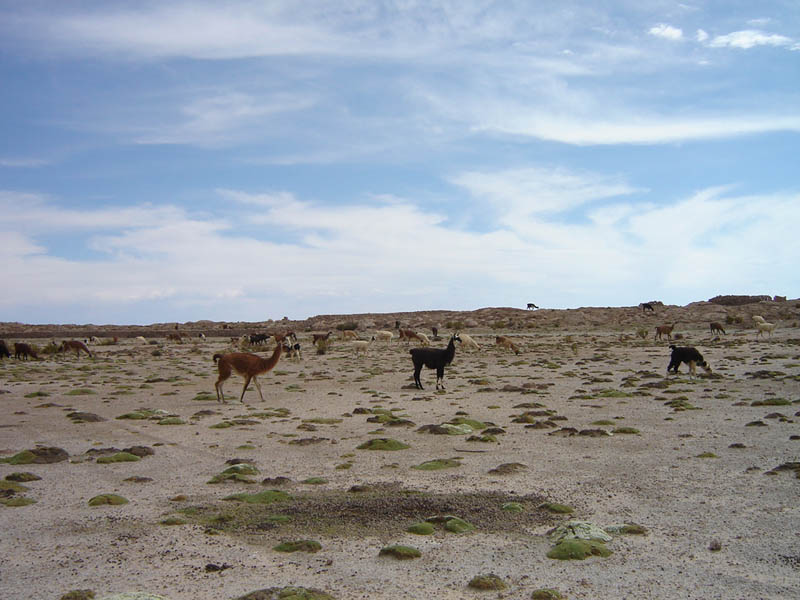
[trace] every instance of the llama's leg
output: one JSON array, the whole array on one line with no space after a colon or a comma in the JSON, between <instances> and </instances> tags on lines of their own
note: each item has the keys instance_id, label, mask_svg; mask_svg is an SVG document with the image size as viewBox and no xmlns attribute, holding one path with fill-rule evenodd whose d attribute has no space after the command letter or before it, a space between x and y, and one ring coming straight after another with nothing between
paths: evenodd
<instances>
[{"instance_id":1,"label":"llama's leg","mask_svg":"<svg viewBox=\"0 0 800 600\"><path fill-rule=\"evenodd\" d=\"M689 364L690 377L692 377L692 378L696 376L696 363L694 360L690 360L688 364Z\"/></svg>"},{"instance_id":2,"label":"llama's leg","mask_svg":"<svg viewBox=\"0 0 800 600\"><path fill-rule=\"evenodd\" d=\"M441 389L445 389L443 378L444 378L444 368L442 365L441 367L437 367L437 389L439 389L439 384L441 381Z\"/></svg>"},{"instance_id":3,"label":"llama's leg","mask_svg":"<svg viewBox=\"0 0 800 600\"><path fill-rule=\"evenodd\" d=\"M264 401L262 391L260 385L260 384L257 379L257 375L253 377L253 382L254 382L259 393L260 398L263 404Z\"/></svg>"},{"instance_id":4,"label":"llama's leg","mask_svg":"<svg viewBox=\"0 0 800 600\"><path fill-rule=\"evenodd\" d=\"M240 402L244 403L243 400L244 395L249 385L251 378L251 376L246 376L242 392L240 399Z\"/></svg>"},{"instance_id":5,"label":"llama's leg","mask_svg":"<svg viewBox=\"0 0 800 600\"><path fill-rule=\"evenodd\" d=\"M420 389L424 389L421 383L420 379L421 365L418 365L420 366L415 365L414 376L414 380L417 388Z\"/></svg>"}]
</instances>

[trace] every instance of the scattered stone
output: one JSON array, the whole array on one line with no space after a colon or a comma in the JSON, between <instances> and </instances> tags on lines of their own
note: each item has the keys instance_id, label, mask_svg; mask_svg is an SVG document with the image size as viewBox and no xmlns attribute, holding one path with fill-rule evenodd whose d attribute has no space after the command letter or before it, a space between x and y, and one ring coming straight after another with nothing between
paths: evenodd
<instances>
[{"instance_id":1,"label":"scattered stone","mask_svg":"<svg viewBox=\"0 0 800 600\"><path fill-rule=\"evenodd\" d=\"M96 414L87 412L69 412L66 416L76 423L93 422L99 422L106 421L106 419Z\"/></svg>"},{"instance_id":2,"label":"scattered stone","mask_svg":"<svg viewBox=\"0 0 800 600\"><path fill-rule=\"evenodd\" d=\"M708 549L713 552L717 552L721 550L722 549L722 545L720 541L715 539L710 542L709 547Z\"/></svg>"},{"instance_id":3,"label":"scattered stone","mask_svg":"<svg viewBox=\"0 0 800 600\"><path fill-rule=\"evenodd\" d=\"M557 542L569 539L594 540L602 542L612 541L612 537L602 528L588 521L570 520L547 532L552 541Z\"/></svg>"}]
</instances>

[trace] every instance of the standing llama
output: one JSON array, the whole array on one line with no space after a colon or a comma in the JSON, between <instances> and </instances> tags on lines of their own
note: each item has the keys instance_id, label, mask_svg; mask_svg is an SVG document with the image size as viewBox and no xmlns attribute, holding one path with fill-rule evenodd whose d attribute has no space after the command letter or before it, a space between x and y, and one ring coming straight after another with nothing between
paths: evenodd
<instances>
[{"instance_id":1,"label":"standing llama","mask_svg":"<svg viewBox=\"0 0 800 600\"><path fill-rule=\"evenodd\" d=\"M213 361L218 364L219 377L215 385L218 401L225 403L224 394L222 384L231 376L232 370L244 377L244 384L240 399L241 403L251 380L253 380L259 393L262 402L264 401L262 391L257 376L272 370L278 362L282 351L282 344L278 343L271 357L265 359L255 354L239 352L224 354L213 354Z\"/></svg>"}]
</instances>

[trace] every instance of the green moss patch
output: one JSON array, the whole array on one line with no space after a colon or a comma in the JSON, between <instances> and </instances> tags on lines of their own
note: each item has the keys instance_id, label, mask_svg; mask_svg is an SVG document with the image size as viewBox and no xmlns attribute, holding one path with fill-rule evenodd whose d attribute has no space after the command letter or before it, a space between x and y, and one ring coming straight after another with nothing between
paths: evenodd
<instances>
[{"instance_id":1,"label":"green moss patch","mask_svg":"<svg viewBox=\"0 0 800 600\"><path fill-rule=\"evenodd\" d=\"M187 523L185 519L176 516L172 516L164 519L159 522L161 525L170 526L183 525Z\"/></svg>"},{"instance_id":2,"label":"green moss patch","mask_svg":"<svg viewBox=\"0 0 800 600\"><path fill-rule=\"evenodd\" d=\"M285 552L290 553L299 551L313 553L318 552L322 547L320 543L314 540L297 540L295 541L286 541L273 547L273 550L280 552Z\"/></svg>"},{"instance_id":3,"label":"green moss patch","mask_svg":"<svg viewBox=\"0 0 800 600\"><path fill-rule=\"evenodd\" d=\"M409 546L399 545L391 545L382 548L379 552L379 556L389 556L399 560L409 560L421 557L421 552L417 549Z\"/></svg>"},{"instance_id":4,"label":"green moss patch","mask_svg":"<svg viewBox=\"0 0 800 600\"><path fill-rule=\"evenodd\" d=\"M503 590L507 588L507 586L500 577L494 574L488 574L486 575L479 575L472 578L468 584L468 587L480 590Z\"/></svg>"},{"instance_id":5,"label":"green moss patch","mask_svg":"<svg viewBox=\"0 0 800 600\"><path fill-rule=\"evenodd\" d=\"M96 461L99 464L106 464L122 462L135 462L140 460L140 457L131 453L122 451L124 452L118 452L112 455L99 457Z\"/></svg>"},{"instance_id":6,"label":"green moss patch","mask_svg":"<svg viewBox=\"0 0 800 600\"><path fill-rule=\"evenodd\" d=\"M407 532L418 535L432 535L435 531L433 524L426 522L420 522L414 524L407 528Z\"/></svg>"},{"instance_id":7,"label":"green moss patch","mask_svg":"<svg viewBox=\"0 0 800 600\"><path fill-rule=\"evenodd\" d=\"M96 391L90 388L78 388L71 390L64 395L70 396L83 395L92 395L97 393Z\"/></svg>"},{"instance_id":8,"label":"green moss patch","mask_svg":"<svg viewBox=\"0 0 800 600\"><path fill-rule=\"evenodd\" d=\"M123 505L128 503L128 500L122 496L115 494L102 494L93 497L88 502L89 506L114 505Z\"/></svg>"},{"instance_id":9,"label":"green moss patch","mask_svg":"<svg viewBox=\"0 0 800 600\"><path fill-rule=\"evenodd\" d=\"M258 468L251 464L247 463L239 463L230 466L207 482L210 484L215 484L227 482L257 483L249 477L259 474Z\"/></svg>"},{"instance_id":10,"label":"green moss patch","mask_svg":"<svg viewBox=\"0 0 800 600\"><path fill-rule=\"evenodd\" d=\"M403 450L411 447L406 444L390 438L376 438L363 443L357 447L357 449L364 450L391 451Z\"/></svg>"},{"instance_id":11,"label":"green moss patch","mask_svg":"<svg viewBox=\"0 0 800 600\"><path fill-rule=\"evenodd\" d=\"M14 496L16 497L4 498L0 498L0 503L8 507L18 507L27 506L36 503L36 500L32 499L33 498Z\"/></svg>"},{"instance_id":12,"label":"green moss patch","mask_svg":"<svg viewBox=\"0 0 800 600\"><path fill-rule=\"evenodd\" d=\"M783 398L771 398L769 399L759 400L751 402L750 406L784 406L791 405L791 401L787 399Z\"/></svg>"},{"instance_id":13,"label":"green moss patch","mask_svg":"<svg viewBox=\"0 0 800 600\"><path fill-rule=\"evenodd\" d=\"M557 503L549 503L543 503L540 507L552 513L559 514L570 514L574 512L574 509L570 506Z\"/></svg>"},{"instance_id":14,"label":"green moss patch","mask_svg":"<svg viewBox=\"0 0 800 600\"><path fill-rule=\"evenodd\" d=\"M523 505L518 502L506 502L501 505L501 509L505 511L519 513L517 512L522 512L525 510Z\"/></svg>"},{"instance_id":15,"label":"green moss patch","mask_svg":"<svg viewBox=\"0 0 800 600\"><path fill-rule=\"evenodd\" d=\"M617 434L640 434L639 430L633 427L625 426L621 427L618 427L612 430L612 433Z\"/></svg>"},{"instance_id":16,"label":"green moss patch","mask_svg":"<svg viewBox=\"0 0 800 600\"><path fill-rule=\"evenodd\" d=\"M550 588L541 588L533 591L531 596L531 600L561 600L565 598L561 593L554 589Z\"/></svg>"},{"instance_id":17,"label":"green moss patch","mask_svg":"<svg viewBox=\"0 0 800 600\"><path fill-rule=\"evenodd\" d=\"M433 459L411 467L412 469L429 471L460 467L462 463L457 459L442 458L444 459Z\"/></svg>"},{"instance_id":18,"label":"green moss patch","mask_svg":"<svg viewBox=\"0 0 800 600\"><path fill-rule=\"evenodd\" d=\"M564 539L551 549L547 554L547 558L562 560L583 560L591 556L595 556L606 557L611 555L612 551L607 548L604 543L594 540L570 539Z\"/></svg>"},{"instance_id":19,"label":"green moss patch","mask_svg":"<svg viewBox=\"0 0 800 600\"><path fill-rule=\"evenodd\" d=\"M275 587L257 590L236 598L235 600L335 600L335 598L326 592L313 588L308 588L291 586L281 588Z\"/></svg>"},{"instance_id":20,"label":"green moss patch","mask_svg":"<svg viewBox=\"0 0 800 600\"><path fill-rule=\"evenodd\" d=\"M5 476L5 480L13 482L29 482L34 481L41 480L41 477L33 473L29 472L14 472Z\"/></svg>"},{"instance_id":21,"label":"green moss patch","mask_svg":"<svg viewBox=\"0 0 800 600\"><path fill-rule=\"evenodd\" d=\"M181 417L173 416L169 416L171 417L166 417L159 420L157 422L158 425L183 425L187 423Z\"/></svg>"}]
</instances>

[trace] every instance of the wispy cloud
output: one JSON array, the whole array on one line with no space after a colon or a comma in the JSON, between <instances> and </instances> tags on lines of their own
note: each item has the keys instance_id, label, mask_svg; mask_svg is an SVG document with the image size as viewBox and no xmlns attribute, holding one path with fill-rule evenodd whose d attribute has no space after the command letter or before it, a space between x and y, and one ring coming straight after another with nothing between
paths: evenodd
<instances>
[{"instance_id":1,"label":"wispy cloud","mask_svg":"<svg viewBox=\"0 0 800 600\"><path fill-rule=\"evenodd\" d=\"M765 33L759 30L742 30L733 32L728 34L716 36L708 43L709 46L717 48L728 47L744 49L748 49L760 46L785 47L794 50L800 50L800 45L787 36L776 34L771 34Z\"/></svg>"},{"instance_id":2,"label":"wispy cloud","mask_svg":"<svg viewBox=\"0 0 800 600\"><path fill-rule=\"evenodd\" d=\"M682 39L683 33L681 29L662 23L650 28L648 32L651 35L673 41L676 41Z\"/></svg>"},{"instance_id":3,"label":"wispy cloud","mask_svg":"<svg viewBox=\"0 0 800 600\"><path fill-rule=\"evenodd\" d=\"M11 168L19 168L23 169L32 168L37 168L49 165L51 162L43 159L27 158L4 158L0 157L0 167Z\"/></svg>"}]
</instances>

